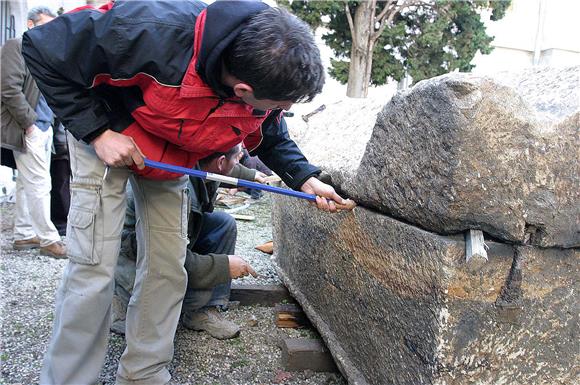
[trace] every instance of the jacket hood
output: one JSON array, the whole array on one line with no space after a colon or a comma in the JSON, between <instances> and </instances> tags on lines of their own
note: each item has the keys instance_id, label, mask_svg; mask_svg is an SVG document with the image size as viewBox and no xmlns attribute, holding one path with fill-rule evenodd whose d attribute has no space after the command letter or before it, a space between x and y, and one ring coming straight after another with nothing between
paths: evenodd
<instances>
[{"instance_id":1,"label":"jacket hood","mask_svg":"<svg viewBox=\"0 0 580 385\"><path fill-rule=\"evenodd\" d=\"M212 89L220 94L227 95L231 92L221 84L221 56L226 47L232 42L239 33L244 23L248 18L257 13L268 8L268 5L259 1L245 1L219 0L207 6L206 17L200 53L196 65L196 70L199 75Z\"/></svg>"}]
</instances>

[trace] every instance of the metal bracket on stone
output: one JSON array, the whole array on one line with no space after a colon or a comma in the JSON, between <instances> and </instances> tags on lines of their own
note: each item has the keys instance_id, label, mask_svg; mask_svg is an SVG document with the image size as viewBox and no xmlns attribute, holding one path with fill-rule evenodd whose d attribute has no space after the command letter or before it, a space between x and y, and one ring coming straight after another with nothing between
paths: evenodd
<instances>
[{"instance_id":1,"label":"metal bracket on stone","mask_svg":"<svg viewBox=\"0 0 580 385\"><path fill-rule=\"evenodd\" d=\"M472 272L478 272L488 260L488 258L486 249L488 248L484 241L483 231L479 230L475 230L469 229L465 234L466 258L465 260L468 270Z\"/></svg>"}]
</instances>

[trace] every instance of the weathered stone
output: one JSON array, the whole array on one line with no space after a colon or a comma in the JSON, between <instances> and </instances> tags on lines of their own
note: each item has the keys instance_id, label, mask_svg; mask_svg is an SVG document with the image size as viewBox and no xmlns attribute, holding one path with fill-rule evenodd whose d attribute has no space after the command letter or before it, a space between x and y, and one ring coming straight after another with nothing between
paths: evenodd
<instances>
[{"instance_id":1,"label":"weathered stone","mask_svg":"<svg viewBox=\"0 0 580 385\"><path fill-rule=\"evenodd\" d=\"M465 244L462 236L450 237L437 235L361 207L349 212L330 214L319 212L306 203L287 197L275 197L273 214L274 226L275 257L279 274L325 340L341 370L351 384L447 384L573 384L577 377L579 324L580 254L578 250L546 250L529 247L514 247L490 242L489 260L476 275L464 266Z\"/></svg>"},{"instance_id":2,"label":"weathered stone","mask_svg":"<svg viewBox=\"0 0 580 385\"><path fill-rule=\"evenodd\" d=\"M469 74L450 74L420 82L408 91L396 95L380 112L363 157L360 152L368 136L365 130L350 123L335 122L325 128L319 123L310 142L306 136L301 144L307 157L330 172L339 189L363 205L441 234L454 234L470 229L479 229L499 239L520 244L567 248L580 246L580 67L563 69L547 69L528 71L522 74L501 74L497 78L481 77ZM315 117L321 122L334 118L328 110ZM356 120L357 112L352 112L349 121ZM368 114L361 111L357 116L366 119Z\"/></svg>"}]
</instances>

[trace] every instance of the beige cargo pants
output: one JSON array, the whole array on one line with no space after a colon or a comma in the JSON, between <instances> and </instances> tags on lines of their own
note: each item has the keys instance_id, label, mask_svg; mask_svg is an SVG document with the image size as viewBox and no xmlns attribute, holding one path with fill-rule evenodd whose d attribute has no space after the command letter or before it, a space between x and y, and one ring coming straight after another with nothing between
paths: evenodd
<instances>
[{"instance_id":1,"label":"beige cargo pants","mask_svg":"<svg viewBox=\"0 0 580 385\"><path fill-rule=\"evenodd\" d=\"M166 384L171 376L165 367L173 358L173 341L179 318L187 281L184 265L187 241L187 219L189 200L186 177L168 181L155 181L136 177L127 169L110 168L105 178L105 166L97 157L92 147L76 140L69 134L69 144L72 176L71 189L71 206L68 219L67 242L69 260L57 293L55 317L52 336L42 367L40 385L95 384L103 365L108 341L111 306L114 284L114 271L117 261L126 206L125 191L127 180L131 181L136 203L138 251L137 272L133 295L129 304L126 323L126 348L120 360L117 376L117 384Z\"/></svg>"}]
</instances>

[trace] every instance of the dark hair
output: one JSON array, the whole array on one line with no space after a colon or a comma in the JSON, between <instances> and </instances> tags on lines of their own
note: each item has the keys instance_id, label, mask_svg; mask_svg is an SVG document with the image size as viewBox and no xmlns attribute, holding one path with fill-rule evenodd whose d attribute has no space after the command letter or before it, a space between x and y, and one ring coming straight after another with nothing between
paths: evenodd
<instances>
[{"instance_id":1,"label":"dark hair","mask_svg":"<svg viewBox=\"0 0 580 385\"><path fill-rule=\"evenodd\" d=\"M251 17L242 28L239 34L226 50L224 54L224 63L228 72L238 79L250 85L254 90L254 96L258 99L269 99L279 101L307 102L312 100L322 89L324 82L324 69L322 65L319 52L310 29L304 22L288 12L280 8L269 8Z\"/></svg>"},{"instance_id":2,"label":"dark hair","mask_svg":"<svg viewBox=\"0 0 580 385\"><path fill-rule=\"evenodd\" d=\"M234 156L240 153L241 151L241 146L240 144L236 144L236 145L226 152L216 152L209 155L199 160L199 164L203 166L208 164L213 160L222 156L224 156L229 160Z\"/></svg>"},{"instance_id":3,"label":"dark hair","mask_svg":"<svg viewBox=\"0 0 580 385\"><path fill-rule=\"evenodd\" d=\"M49 16L54 18L57 16L52 10L47 7L43 6L38 6L29 10L28 14L27 15L27 20L31 20L35 25L40 19L40 16L43 15Z\"/></svg>"}]
</instances>

